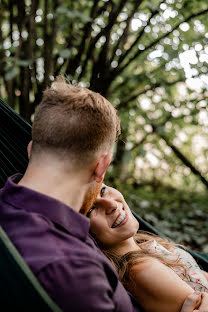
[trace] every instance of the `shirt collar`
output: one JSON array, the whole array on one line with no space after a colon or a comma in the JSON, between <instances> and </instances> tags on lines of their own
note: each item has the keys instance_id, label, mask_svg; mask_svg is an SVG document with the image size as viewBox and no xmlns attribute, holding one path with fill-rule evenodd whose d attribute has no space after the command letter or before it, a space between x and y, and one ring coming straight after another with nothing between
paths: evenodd
<instances>
[{"instance_id":1,"label":"shirt collar","mask_svg":"<svg viewBox=\"0 0 208 312\"><path fill-rule=\"evenodd\" d=\"M58 200L23 186L17 184L23 176L20 174L15 174L8 179L3 189L2 197L4 201L17 208L23 209L29 212L33 212L38 213L43 215L49 219L53 222L61 226L71 234L85 241L87 237L89 230L90 223L88 219L84 216L74 210L70 207Z\"/></svg>"}]
</instances>

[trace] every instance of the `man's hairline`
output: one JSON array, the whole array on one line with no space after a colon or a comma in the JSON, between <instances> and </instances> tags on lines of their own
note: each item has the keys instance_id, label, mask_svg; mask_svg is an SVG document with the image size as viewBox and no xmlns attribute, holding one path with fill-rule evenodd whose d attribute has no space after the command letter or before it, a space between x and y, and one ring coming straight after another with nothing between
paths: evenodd
<instances>
[{"instance_id":1,"label":"man's hairline","mask_svg":"<svg viewBox=\"0 0 208 312\"><path fill-rule=\"evenodd\" d=\"M115 141L114 142L110 144L105 144L105 143L100 145L97 151L91 152L89 154L93 155L94 152L94 156L92 156L88 155L86 159L79 156L81 155L77 153L78 154L68 151L68 153L67 153L67 149L65 149L64 153L68 154L65 158L65 156L61 157L61 149L59 148L53 148L55 149L58 151L57 152L53 153L53 149L52 147L47 148L41 147L41 145L38 146L38 150L34 150L34 144L32 144L31 153L29 159L30 162L35 162L39 159L44 157L44 155L48 155L54 158L55 161L61 161L65 163L69 161L69 158L74 164L75 165L80 166L86 160L85 164L89 164L89 165L98 160L102 155L107 154L112 154ZM102 148L106 145L108 146L108 148ZM60 155L58 152L59 149L60 153ZM37 144L39 143L34 143Z\"/></svg>"}]
</instances>

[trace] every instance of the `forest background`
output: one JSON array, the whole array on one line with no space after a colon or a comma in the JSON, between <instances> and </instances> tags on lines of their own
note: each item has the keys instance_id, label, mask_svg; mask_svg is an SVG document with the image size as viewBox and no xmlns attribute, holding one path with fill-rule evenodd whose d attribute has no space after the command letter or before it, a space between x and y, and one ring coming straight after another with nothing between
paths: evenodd
<instances>
[{"instance_id":1,"label":"forest background","mask_svg":"<svg viewBox=\"0 0 208 312\"><path fill-rule=\"evenodd\" d=\"M113 160L106 177L106 183L118 188L124 195L130 207L146 220L167 236L194 249L208 253L208 107L207 103L208 87L208 0L75 0L0 0L0 97L5 101L30 123L32 123L35 108L40 101L43 91L58 74L62 74L73 83L78 83L99 93L108 98L118 111L122 127L122 134L115 147Z\"/></svg>"}]
</instances>

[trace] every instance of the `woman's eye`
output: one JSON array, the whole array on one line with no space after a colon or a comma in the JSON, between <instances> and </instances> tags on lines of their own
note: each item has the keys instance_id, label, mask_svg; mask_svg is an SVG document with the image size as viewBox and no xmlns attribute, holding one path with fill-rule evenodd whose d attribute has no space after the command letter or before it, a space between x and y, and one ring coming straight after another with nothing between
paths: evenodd
<instances>
[{"instance_id":1,"label":"woman's eye","mask_svg":"<svg viewBox=\"0 0 208 312\"><path fill-rule=\"evenodd\" d=\"M86 216L89 217L90 217L90 216L92 212L92 211L96 209L96 205L93 205L87 213Z\"/></svg>"},{"instance_id":2,"label":"woman's eye","mask_svg":"<svg viewBox=\"0 0 208 312\"><path fill-rule=\"evenodd\" d=\"M101 198L104 194L106 187L105 186L101 188L100 193Z\"/></svg>"}]
</instances>

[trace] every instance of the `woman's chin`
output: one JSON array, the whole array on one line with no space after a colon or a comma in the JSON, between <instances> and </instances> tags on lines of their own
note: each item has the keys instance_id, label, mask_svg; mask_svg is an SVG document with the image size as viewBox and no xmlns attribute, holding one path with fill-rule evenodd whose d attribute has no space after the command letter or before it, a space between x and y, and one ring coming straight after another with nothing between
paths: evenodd
<instances>
[{"instance_id":1,"label":"woman's chin","mask_svg":"<svg viewBox=\"0 0 208 312\"><path fill-rule=\"evenodd\" d=\"M129 224L128 224L130 232L135 233L132 235L134 235L138 232L139 228L139 223L136 218L132 216L134 218L130 218L129 220Z\"/></svg>"},{"instance_id":2,"label":"woman's chin","mask_svg":"<svg viewBox=\"0 0 208 312\"><path fill-rule=\"evenodd\" d=\"M121 238L124 239L128 239L135 236L138 231L138 226L133 226L135 227L131 226L133 227L127 229L122 233L121 234Z\"/></svg>"}]
</instances>

